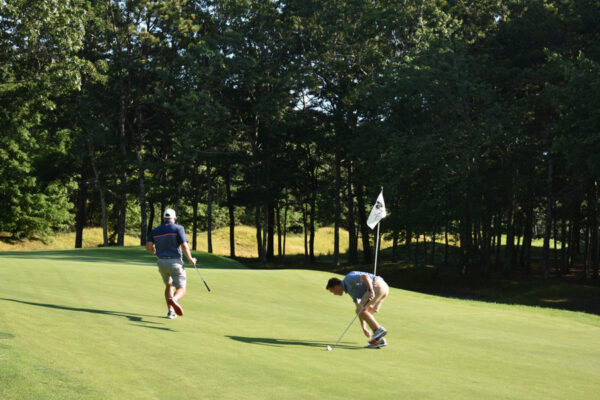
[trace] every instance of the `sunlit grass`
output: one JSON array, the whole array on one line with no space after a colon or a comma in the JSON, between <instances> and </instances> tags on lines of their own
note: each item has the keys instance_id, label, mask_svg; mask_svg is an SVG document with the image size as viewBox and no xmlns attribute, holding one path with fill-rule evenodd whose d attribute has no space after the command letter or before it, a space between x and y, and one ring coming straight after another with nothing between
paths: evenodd
<instances>
[{"instance_id":1,"label":"sunlit grass","mask_svg":"<svg viewBox=\"0 0 600 400\"><path fill-rule=\"evenodd\" d=\"M59 250L75 248L75 232L59 233L52 236L45 241L25 239L17 241L0 241L0 251L18 251L41 250L46 250L55 249ZM82 248L91 248L101 246L103 242L102 228L98 227L84 229L82 244ZM139 238L131 235L125 235L125 246L139 246L140 242Z\"/></svg>"},{"instance_id":2,"label":"sunlit grass","mask_svg":"<svg viewBox=\"0 0 600 400\"><path fill-rule=\"evenodd\" d=\"M388 346L380 350L365 349L366 339L355 321L333 352L326 351L326 346L333 344L353 317L354 308L348 296L334 297L323 288L332 272L301 269L277 270L244 268L235 261L225 260L215 269L216 257L194 252L200 260L202 273L212 290L209 294L194 271L188 272L188 293L181 302L186 314L174 320L165 319L164 288L153 257L139 246L56 251L4 252L0 257L0 400L47 400L195 399L299 400L314 399L341 400L374 397L381 400L412 399L501 399L528 400L597 399L600 387L596 372L600 370L600 318L596 315L538 308L470 301L425 295L392 287L378 318L388 330ZM367 385L357 377L357 368L372 381Z\"/></svg>"},{"instance_id":3,"label":"sunlit grass","mask_svg":"<svg viewBox=\"0 0 600 400\"><path fill-rule=\"evenodd\" d=\"M0 241L0 251L27 251L31 250L70 249L75 248L75 232L56 234L45 241L24 239L19 241ZM256 234L256 228L249 226L241 225L235 227L235 253L237 257L250 258L258 257ZM334 251L334 227L321 227L315 231L315 256L332 255ZM230 256L229 227L213 230L212 237L213 253L219 255ZM304 254L304 234L287 234L285 245L285 255L291 255ZM83 248L91 248L101 246L103 242L102 229L98 227L84 228L83 239ZM197 233L197 250L208 251L208 244L207 232ZM348 249L349 237L347 230L340 229L340 253L346 253ZM125 246L140 246L139 236L126 235L125 240ZM460 241L457 235L449 235L449 244L453 246L460 246ZM382 235L381 244L381 249L392 247L392 240L386 240ZM543 239L537 238L532 241L532 247L543 247ZM444 234L440 234L435 237L437 244L445 244ZM418 241L431 243L431 236L425 236L421 235ZM278 251L278 237L275 233L274 246L276 255ZM370 240L372 247L376 232L371 230ZM191 247L191 229L186 226L186 232L190 240ZM362 240L359 235L358 249L362 251ZM506 245L506 236L503 234L501 244ZM413 243L417 240L413 236ZM554 246L553 239L550 246ZM400 246L405 242L399 242Z\"/></svg>"},{"instance_id":4,"label":"sunlit grass","mask_svg":"<svg viewBox=\"0 0 600 400\"><path fill-rule=\"evenodd\" d=\"M256 228L248 226L236 226L235 231L235 253L237 257L252 258L258 257L258 253L256 235ZM334 227L323 227L316 230L315 235L315 256L334 254ZM229 233L229 228L222 228L212 232L212 237L213 253L226 256L230 256ZM285 252L286 255L293 255L304 254L304 234L286 235ZM347 230L340 229L340 253L346 253L348 249L349 237ZM197 249L203 251L208 251L208 241L206 232L202 232L197 237ZM278 235L275 234L274 242L275 254L278 252ZM382 248L386 248L392 245L391 241L382 240ZM362 250L362 243L359 237L359 250ZM283 245L283 234L282 236L282 247Z\"/></svg>"}]
</instances>

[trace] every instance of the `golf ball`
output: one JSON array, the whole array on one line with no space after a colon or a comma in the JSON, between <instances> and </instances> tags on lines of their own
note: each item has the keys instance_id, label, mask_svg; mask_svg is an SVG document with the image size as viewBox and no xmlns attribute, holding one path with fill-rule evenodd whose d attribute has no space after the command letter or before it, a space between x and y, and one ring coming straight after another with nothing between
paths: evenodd
<instances>
[{"instance_id":1,"label":"golf ball","mask_svg":"<svg viewBox=\"0 0 600 400\"><path fill-rule=\"evenodd\" d=\"M327 346L327 350L330 351L332 350L332 347L328 345Z\"/></svg>"}]
</instances>

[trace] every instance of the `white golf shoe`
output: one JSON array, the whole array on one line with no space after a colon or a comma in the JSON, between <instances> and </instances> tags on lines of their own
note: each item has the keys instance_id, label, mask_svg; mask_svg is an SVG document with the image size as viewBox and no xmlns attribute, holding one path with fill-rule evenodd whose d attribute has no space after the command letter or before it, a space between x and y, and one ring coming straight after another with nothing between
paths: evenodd
<instances>
[{"instance_id":1,"label":"white golf shoe","mask_svg":"<svg viewBox=\"0 0 600 400\"><path fill-rule=\"evenodd\" d=\"M371 342L376 341L377 341L382 338L387 334L387 330L382 326L379 327L379 328L375 330L372 338Z\"/></svg>"}]
</instances>

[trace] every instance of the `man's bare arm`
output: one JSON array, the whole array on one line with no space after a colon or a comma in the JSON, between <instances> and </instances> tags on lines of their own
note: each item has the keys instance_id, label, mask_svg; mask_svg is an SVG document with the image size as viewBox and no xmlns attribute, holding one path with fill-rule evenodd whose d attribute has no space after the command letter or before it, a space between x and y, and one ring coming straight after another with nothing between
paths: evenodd
<instances>
[{"instance_id":1,"label":"man's bare arm","mask_svg":"<svg viewBox=\"0 0 600 400\"><path fill-rule=\"evenodd\" d=\"M189 248L189 246L187 242L183 242L181 246L183 250L184 253L188 259L191 264L195 265L196 263L196 259L192 257L191 252Z\"/></svg>"}]
</instances>

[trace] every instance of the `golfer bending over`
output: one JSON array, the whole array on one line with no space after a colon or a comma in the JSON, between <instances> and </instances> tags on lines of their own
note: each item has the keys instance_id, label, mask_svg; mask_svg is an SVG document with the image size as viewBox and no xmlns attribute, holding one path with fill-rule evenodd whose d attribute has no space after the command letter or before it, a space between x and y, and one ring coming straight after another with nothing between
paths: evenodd
<instances>
[{"instance_id":1,"label":"golfer bending over","mask_svg":"<svg viewBox=\"0 0 600 400\"><path fill-rule=\"evenodd\" d=\"M188 240L183 227L179 225L175 224L176 218L175 210L170 209L166 209L163 215L163 223L159 226L153 229L147 238L146 248L149 253L157 255L157 262L160 273L166 286L164 293L168 308L167 318L171 319L183 315L183 310L178 301L186 294L186 273L182 257L182 249L190 263L196 265L196 259L192 257L188 244Z\"/></svg>"},{"instance_id":2,"label":"golfer bending over","mask_svg":"<svg viewBox=\"0 0 600 400\"><path fill-rule=\"evenodd\" d=\"M382 303L389 294L389 288L386 282L381 277L365 272L354 271L347 274L343 280L334 277L329 280L326 287L332 294L341 296L345 293L349 294L355 303L356 307L356 313L360 312L359 317L362 329L366 337L370 338L368 347L381 347L387 344L383 337L387 334L386 329L377 322L373 314L379 311ZM366 325L367 323L373 332L372 336Z\"/></svg>"}]
</instances>

